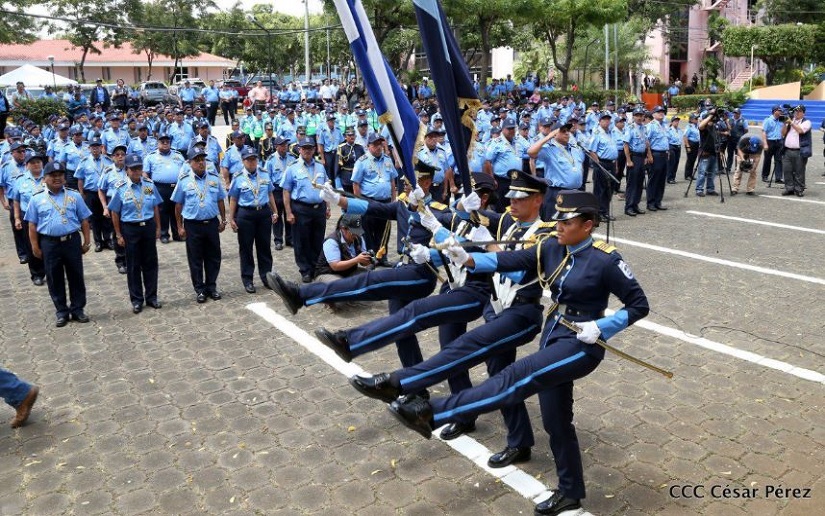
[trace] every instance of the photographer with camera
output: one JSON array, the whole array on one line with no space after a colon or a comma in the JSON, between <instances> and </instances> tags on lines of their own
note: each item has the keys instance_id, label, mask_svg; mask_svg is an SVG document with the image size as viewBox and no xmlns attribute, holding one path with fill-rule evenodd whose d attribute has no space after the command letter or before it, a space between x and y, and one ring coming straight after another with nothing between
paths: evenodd
<instances>
[{"instance_id":1,"label":"photographer with camera","mask_svg":"<svg viewBox=\"0 0 825 516\"><path fill-rule=\"evenodd\" d=\"M716 109L712 108L708 110L698 126L700 137L699 163L698 168L696 188L695 192L698 197L704 197L705 195L714 196L719 195L715 190L714 180L719 168L719 157L720 147L717 132L717 123L719 120L718 114Z\"/></svg>"},{"instance_id":2,"label":"photographer with camera","mask_svg":"<svg viewBox=\"0 0 825 516\"><path fill-rule=\"evenodd\" d=\"M374 254L368 251L363 235L362 219L360 215L344 214L338 220L335 231L326 237L316 267L316 281L329 282L366 271L368 267L374 266L375 260Z\"/></svg>"},{"instance_id":3,"label":"photographer with camera","mask_svg":"<svg viewBox=\"0 0 825 516\"><path fill-rule=\"evenodd\" d=\"M757 179L757 171L763 150L762 143L759 137L751 135L746 135L739 138L736 148L736 152L739 158L738 166L734 173L732 189L732 195L738 194L743 172L749 174L746 189L746 195L751 196L755 196L755 190Z\"/></svg>"},{"instance_id":4,"label":"photographer with camera","mask_svg":"<svg viewBox=\"0 0 825 516\"><path fill-rule=\"evenodd\" d=\"M794 108L790 108L790 116L782 129L782 135L784 142L784 147L782 167L785 178L785 190L782 195L795 195L803 198L805 187L805 176L807 160L812 154L812 148L811 121L805 118L806 109L804 105L800 105Z\"/></svg>"},{"instance_id":5,"label":"photographer with camera","mask_svg":"<svg viewBox=\"0 0 825 516\"><path fill-rule=\"evenodd\" d=\"M771 162L772 157L775 163L774 168L774 179L777 184L783 184L782 152L783 146L783 140L782 129L786 117L781 106L777 105L772 107L772 114L764 119L762 125L763 132L762 139L765 160L762 169L762 182L769 182Z\"/></svg>"},{"instance_id":6,"label":"photographer with camera","mask_svg":"<svg viewBox=\"0 0 825 516\"><path fill-rule=\"evenodd\" d=\"M732 111L733 115L729 122L730 130L730 134L727 145L727 172L730 173L732 169L734 158L737 153L738 145L741 139L748 131L748 124L746 119L742 117L740 108L736 108Z\"/></svg>"}]
</instances>

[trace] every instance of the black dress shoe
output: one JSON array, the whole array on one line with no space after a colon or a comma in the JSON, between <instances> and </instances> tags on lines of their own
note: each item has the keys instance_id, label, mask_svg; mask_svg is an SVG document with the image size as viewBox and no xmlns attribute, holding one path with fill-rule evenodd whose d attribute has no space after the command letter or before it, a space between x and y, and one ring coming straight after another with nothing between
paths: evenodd
<instances>
[{"instance_id":1,"label":"black dress shoe","mask_svg":"<svg viewBox=\"0 0 825 516\"><path fill-rule=\"evenodd\" d=\"M735 196L738 195L739 192L737 191L731 191L731 196Z\"/></svg>"},{"instance_id":2,"label":"black dress shoe","mask_svg":"<svg viewBox=\"0 0 825 516\"><path fill-rule=\"evenodd\" d=\"M42 286L44 285L44 281L43 278L39 277L35 277L32 281L35 286Z\"/></svg>"},{"instance_id":3,"label":"black dress shoe","mask_svg":"<svg viewBox=\"0 0 825 516\"><path fill-rule=\"evenodd\" d=\"M456 422L448 425L444 428L440 434L440 438L444 440L452 440L464 434L472 432L476 430L475 422L467 423Z\"/></svg>"},{"instance_id":4,"label":"black dress shoe","mask_svg":"<svg viewBox=\"0 0 825 516\"><path fill-rule=\"evenodd\" d=\"M346 335L343 331L331 332L322 327L314 332L319 341L331 349L343 360L348 363L352 361L352 354L347 340Z\"/></svg>"},{"instance_id":5,"label":"black dress shoe","mask_svg":"<svg viewBox=\"0 0 825 516\"><path fill-rule=\"evenodd\" d=\"M756 193L754 192L746 192L746 195L749 196L756 196Z\"/></svg>"},{"instance_id":6,"label":"black dress shoe","mask_svg":"<svg viewBox=\"0 0 825 516\"><path fill-rule=\"evenodd\" d=\"M147 301L147 303L146 304L154 309L158 309L162 308L162 304L160 301L156 300L151 300L153 301Z\"/></svg>"},{"instance_id":7,"label":"black dress shoe","mask_svg":"<svg viewBox=\"0 0 825 516\"><path fill-rule=\"evenodd\" d=\"M660 205L656 205L656 209L659 211L667 211L668 209L667 207Z\"/></svg>"},{"instance_id":8,"label":"black dress shoe","mask_svg":"<svg viewBox=\"0 0 825 516\"><path fill-rule=\"evenodd\" d=\"M28 258L26 257L23 257L19 258L19 263L22 264L27 264L28 262Z\"/></svg>"},{"instance_id":9,"label":"black dress shoe","mask_svg":"<svg viewBox=\"0 0 825 516\"><path fill-rule=\"evenodd\" d=\"M250 294L252 294L256 292L256 289L254 285L250 283L244 285L245 291Z\"/></svg>"},{"instance_id":10,"label":"black dress shoe","mask_svg":"<svg viewBox=\"0 0 825 516\"><path fill-rule=\"evenodd\" d=\"M365 396L383 401L388 403L397 399L401 394L399 388L392 385L390 381L390 373L379 373L370 377L366 377L358 375L353 376L349 379L349 383L358 391Z\"/></svg>"},{"instance_id":11,"label":"black dress shoe","mask_svg":"<svg viewBox=\"0 0 825 516\"><path fill-rule=\"evenodd\" d=\"M170 241L169 237L165 236L164 236L160 238L162 244L168 244Z\"/></svg>"},{"instance_id":12,"label":"black dress shoe","mask_svg":"<svg viewBox=\"0 0 825 516\"><path fill-rule=\"evenodd\" d=\"M534 514L542 516L555 516L563 512L579 509L581 508L580 500L565 497L557 490L550 498L536 505L534 509Z\"/></svg>"},{"instance_id":13,"label":"black dress shoe","mask_svg":"<svg viewBox=\"0 0 825 516\"><path fill-rule=\"evenodd\" d=\"M802 198L800 197L804 197L804 193L802 192L796 192L796 196Z\"/></svg>"},{"instance_id":14,"label":"black dress shoe","mask_svg":"<svg viewBox=\"0 0 825 516\"><path fill-rule=\"evenodd\" d=\"M298 289L294 284L284 281L278 274L271 272L266 274L267 282L272 288L275 293L279 295L287 308L293 315L297 314L298 310L304 305L300 297Z\"/></svg>"},{"instance_id":15,"label":"black dress shoe","mask_svg":"<svg viewBox=\"0 0 825 516\"><path fill-rule=\"evenodd\" d=\"M795 192L792 190L785 190L780 194L783 196L788 196L795 195Z\"/></svg>"},{"instance_id":16,"label":"black dress shoe","mask_svg":"<svg viewBox=\"0 0 825 516\"><path fill-rule=\"evenodd\" d=\"M627 209L629 210L625 210L624 213L629 216L634 217L636 216L636 214L635 210Z\"/></svg>"},{"instance_id":17,"label":"black dress shoe","mask_svg":"<svg viewBox=\"0 0 825 516\"><path fill-rule=\"evenodd\" d=\"M275 246L274 246L277 251L283 250L283 246L284 247L282 243L276 243Z\"/></svg>"},{"instance_id":18,"label":"black dress shoe","mask_svg":"<svg viewBox=\"0 0 825 516\"><path fill-rule=\"evenodd\" d=\"M307 274L302 276L302 282L305 283L311 283L313 279L312 276Z\"/></svg>"},{"instance_id":19,"label":"black dress shoe","mask_svg":"<svg viewBox=\"0 0 825 516\"><path fill-rule=\"evenodd\" d=\"M667 180L667 184L676 184L678 183L674 180Z\"/></svg>"},{"instance_id":20,"label":"black dress shoe","mask_svg":"<svg viewBox=\"0 0 825 516\"><path fill-rule=\"evenodd\" d=\"M78 312L80 313L75 313L71 315L71 320L81 323L86 323L90 322L90 318L83 312Z\"/></svg>"},{"instance_id":21,"label":"black dress shoe","mask_svg":"<svg viewBox=\"0 0 825 516\"><path fill-rule=\"evenodd\" d=\"M531 448L515 448L507 447L502 451L492 455L488 460L488 466L492 468L501 468L516 463L521 463L530 460L531 456Z\"/></svg>"},{"instance_id":22,"label":"black dress shoe","mask_svg":"<svg viewBox=\"0 0 825 516\"><path fill-rule=\"evenodd\" d=\"M103 245L100 243L95 243L94 252L98 253L103 251Z\"/></svg>"},{"instance_id":23,"label":"black dress shoe","mask_svg":"<svg viewBox=\"0 0 825 516\"><path fill-rule=\"evenodd\" d=\"M142 312L142 305L136 303L132 305L133 307L133 312L134 314L138 314Z\"/></svg>"},{"instance_id":24,"label":"black dress shoe","mask_svg":"<svg viewBox=\"0 0 825 516\"><path fill-rule=\"evenodd\" d=\"M707 196L717 196L719 195L718 192L714 191L707 191Z\"/></svg>"},{"instance_id":25,"label":"black dress shoe","mask_svg":"<svg viewBox=\"0 0 825 516\"><path fill-rule=\"evenodd\" d=\"M106 248L109 250L115 250L115 246L114 242L109 242L106 244Z\"/></svg>"},{"instance_id":26,"label":"black dress shoe","mask_svg":"<svg viewBox=\"0 0 825 516\"><path fill-rule=\"evenodd\" d=\"M653 212L657 211L657 208L655 206L651 205L647 205L647 211Z\"/></svg>"},{"instance_id":27,"label":"black dress shoe","mask_svg":"<svg viewBox=\"0 0 825 516\"><path fill-rule=\"evenodd\" d=\"M127 274L127 270L125 266L118 266L118 272L121 274Z\"/></svg>"},{"instance_id":28,"label":"black dress shoe","mask_svg":"<svg viewBox=\"0 0 825 516\"><path fill-rule=\"evenodd\" d=\"M197 303L202 304L206 302L207 301L207 297L206 293L202 292L198 292L200 293L197 293L196 298Z\"/></svg>"},{"instance_id":29,"label":"black dress shoe","mask_svg":"<svg viewBox=\"0 0 825 516\"><path fill-rule=\"evenodd\" d=\"M635 208L635 211L637 215L642 215L646 213L645 210L643 210L639 208Z\"/></svg>"},{"instance_id":30,"label":"black dress shoe","mask_svg":"<svg viewBox=\"0 0 825 516\"><path fill-rule=\"evenodd\" d=\"M65 317L58 317L56 320L56 327L62 327L66 326L68 322L68 318L64 316Z\"/></svg>"},{"instance_id":31,"label":"black dress shoe","mask_svg":"<svg viewBox=\"0 0 825 516\"><path fill-rule=\"evenodd\" d=\"M778 179L774 181L776 184L785 184L785 182L781 179Z\"/></svg>"},{"instance_id":32,"label":"black dress shoe","mask_svg":"<svg viewBox=\"0 0 825 516\"><path fill-rule=\"evenodd\" d=\"M212 291L214 292L209 293L209 297L213 300L217 301L222 299L222 297L221 293L217 291Z\"/></svg>"},{"instance_id":33,"label":"black dress shoe","mask_svg":"<svg viewBox=\"0 0 825 516\"><path fill-rule=\"evenodd\" d=\"M415 431L427 439L432 438L432 427L433 423L432 414L432 409L428 401L421 398L415 398L405 403L397 401L393 401L388 407L393 416L406 426Z\"/></svg>"}]
</instances>

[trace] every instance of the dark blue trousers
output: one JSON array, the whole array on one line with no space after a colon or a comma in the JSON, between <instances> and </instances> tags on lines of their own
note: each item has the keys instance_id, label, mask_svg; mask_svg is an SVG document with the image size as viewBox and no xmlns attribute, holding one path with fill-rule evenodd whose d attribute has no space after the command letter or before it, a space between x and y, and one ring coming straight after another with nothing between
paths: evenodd
<instances>
[{"instance_id":1,"label":"dark blue trousers","mask_svg":"<svg viewBox=\"0 0 825 516\"><path fill-rule=\"evenodd\" d=\"M159 206L161 230L161 237L169 237L171 226L171 234L174 240L179 240L180 238L177 232L177 227L174 221L175 202L170 199L175 186L174 184L155 182L157 190L163 201Z\"/></svg>"},{"instance_id":2,"label":"dark blue trousers","mask_svg":"<svg viewBox=\"0 0 825 516\"><path fill-rule=\"evenodd\" d=\"M480 385L443 398L431 399L435 427L476 417L481 414L523 404L524 400L538 393L544 427L550 436L550 446L553 453L559 480L559 491L565 496L578 499L586 497L579 446L573 423L573 381L587 375L599 365L602 359L585 351L586 345L577 340L572 332L568 331L566 337L555 339L551 344L515 362Z\"/></svg>"},{"instance_id":3,"label":"dark blue trousers","mask_svg":"<svg viewBox=\"0 0 825 516\"><path fill-rule=\"evenodd\" d=\"M212 293L217 291L216 283L221 264L221 250L218 217L206 221L190 220L184 220L184 226L186 233L186 245L187 257L191 280L196 293Z\"/></svg>"},{"instance_id":4,"label":"dark blue trousers","mask_svg":"<svg viewBox=\"0 0 825 516\"><path fill-rule=\"evenodd\" d=\"M15 244L16 252L19 259L27 259L29 256L26 241L28 239L28 235L24 233L22 229L18 230L15 226L15 218L13 205L14 201L8 199L8 203L10 208L9 217L10 221Z\"/></svg>"},{"instance_id":5,"label":"dark blue trousers","mask_svg":"<svg viewBox=\"0 0 825 516\"><path fill-rule=\"evenodd\" d=\"M486 323L462 335L435 355L422 363L392 373L393 380L399 384L402 393L413 393L447 379L460 372L486 361L488 372L491 378L514 363L518 347L532 341L541 329L542 317L542 306L533 304L513 305L496 316L490 311L485 314ZM535 443L526 406L522 402L500 407L508 429L507 447L531 447ZM455 421L467 422L473 420L477 414L458 414Z\"/></svg>"},{"instance_id":6,"label":"dark blue trousers","mask_svg":"<svg viewBox=\"0 0 825 516\"><path fill-rule=\"evenodd\" d=\"M283 245L292 246L292 225L286 222L286 215L283 197L283 190L279 188L275 188L273 194L278 211L278 221L272 225L274 243Z\"/></svg>"},{"instance_id":7,"label":"dark blue trousers","mask_svg":"<svg viewBox=\"0 0 825 516\"><path fill-rule=\"evenodd\" d=\"M369 271L348 277L328 283L313 283L301 286L298 291L306 307L327 302L362 301L381 301L393 298L405 301L410 301L428 296L435 288L436 278L433 272L424 265L410 264L392 268Z\"/></svg>"},{"instance_id":8,"label":"dark blue trousers","mask_svg":"<svg viewBox=\"0 0 825 516\"><path fill-rule=\"evenodd\" d=\"M681 145L670 145L670 149L668 158L667 179L669 181L675 181L677 173L679 163L681 156Z\"/></svg>"},{"instance_id":9,"label":"dark blue trousers","mask_svg":"<svg viewBox=\"0 0 825 516\"><path fill-rule=\"evenodd\" d=\"M125 256L127 272L127 278L131 304L142 304L146 302L157 301L158 265L156 230L154 219L148 219L142 227L138 223L121 222L121 233L125 241Z\"/></svg>"},{"instance_id":10,"label":"dark blue trousers","mask_svg":"<svg viewBox=\"0 0 825 516\"><path fill-rule=\"evenodd\" d=\"M255 270L255 259L253 255L253 246L257 257L259 276L264 283L266 274L272 270L272 257L270 244L271 222L271 211L268 206L258 210L239 207L235 219L238 229L237 235L239 247L241 277L244 285L253 283L253 277Z\"/></svg>"},{"instance_id":11,"label":"dark blue trousers","mask_svg":"<svg viewBox=\"0 0 825 516\"><path fill-rule=\"evenodd\" d=\"M638 209L643 189L645 162L645 154L641 153L631 153L631 159L633 166L626 169L627 183L625 197L625 210L634 209Z\"/></svg>"},{"instance_id":12,"label":"dark blue trousers","mask_svg":"<svg viewBox=\"0 0 825 516\"><path fill-rule=\"evenodd\" d=\"M58 238L41 235L39 243L43 255L47 284L50 296L55 306L57 318L67 317L71 314L79 314L83 312L87 301L84 277L80 234L76 232L63 241ZM67 304L66 291L66 281L68 281L71 304Z\"/></svg>"},{"instance_id":13,"label":"dark blue trousers","mask_svg":"<svg viewBox=\"0 0 825 516\"><path fill-rule=\"evenodd\" d=\"M612 197L614 182L598 167L601 166L615 176L615 161L611 160L602 159L599 164L593 163L593 184L594 182L593 192L597 199L599 208L599 215L609 215L610 202Z\"/></svg>"},{"instance_id":14,"label":"dark blue trousers","mask_svg":"<svg viewBox=\"0 0 825 516\"><path fill-rule=\"evenodd\" d=\"M33 281L36 278L42 278L46 277L46 273L43 260L34 256L31 246L31 242L29 238L29 223L24 220L22 223L22 232L25 236L24 244L25 246L26 256L28 256L28 267L30 272L30 276Z\"/></svg>"},{"instance_id":15,"label":"dark blue trousers","mask_svg":"<svg viewBox=\"0 0 825 516\"><path fill-rule=\"evenodd\" d=\"M647 201L647 206L657 208L662 203L665 187L667 175L668 157L667 151L652 151L653 161L649 169L646 197Z\"/></svg>"},{"instance_id":16,"label":"dark blue trousers","mask_svg":"<svg viewBox=\"0 0 825 516\"><path fill-rule=\"evenodd\" d=\"M84 190L84 199L92 214L89 219L91 227L91 231L94 242L102 246L107 244L110 239L111 230L105 231L106 225L105 221L109 221L103 215L103 208L97 191Z\"/></svg>"},{"instance_id":17,"label":"dark blue trousers","mask_svg":"<svg viewBox=\"0 0 825 516\"><path fill-rule=\"evenodd\" d=\"M323 250L323 244L326 228L326 205L322 203L311 205L292 200L291 205L292 212L296 218L292 228L292 237L295 260L302 276L315 277L315 270L319 257Z\"/></svg>"}]
</instances>

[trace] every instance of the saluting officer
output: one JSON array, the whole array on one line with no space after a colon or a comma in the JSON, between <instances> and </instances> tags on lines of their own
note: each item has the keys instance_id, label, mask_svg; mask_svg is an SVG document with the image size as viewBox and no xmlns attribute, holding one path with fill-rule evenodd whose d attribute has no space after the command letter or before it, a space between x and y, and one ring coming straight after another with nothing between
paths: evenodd
<instances>
[{"instance_id":1,"label":"saluting officer","mask_svg":"<svg viewBox=\"0 0 825 516\"><path fill-rule=\"evenodd\" d=\"M92 215L79 192L65 188L65 166L59 162L54 162L47 165L44 171L46 188L34 195L25 214L25 221L29 224L28 233L33 254L44 261L48 289L56 310L56 327L64 327L70 318L81 323L88 323L89 319L84 312L86 301L86 290L84 281L82 255L90 249L90 230L88 218ZM68 281L71 303L67 305L65 281ZM82 228L82 245L79 232Z\"/></svg>"},{"instance_id":2,"label":"saluting officer","mask_svg":"<svg viewBox=\"0 0 825 516\"><path fill-rule=\"evenodd\" d=\"M90 155L83 159L74 173L78 183L78 189L91 213L90 220L92 233L95 243L95 252L101 252L103 248L109 241L111 237L111 221L103 216L104 207L98 194L99 184L105 169L113 164L112 160L103 155L102 141L96 137L89 141Z\"/></svg>"},{"instance_id":3,"label":"saluting officer","mask_svg":"<svg viewBox=\"0 0 825 516\"><path fill-rule=\"evenodd\" d=\"M221 249L219 233L223 232L226 226L226 218L224 201L226 194L219 176L215 170L207 172L206 151L199 145L193 147L189 155L190 170L179 177L171 199L176 203L175 216L178 227L178 234L185 239L188 263L197 303L205 303L208 296L215 300L222 299L216 285L221 263Z\"/></svg>"},{"instance_id":4,"label":"saluting officer","mask_svg":"<svg viewBox=\"0 0 825 516\"><path fill-rule=\"evenodd\" d=\"M28 265L32 282L37 286L42 286L46 275L43 262L41 258L33 255L30 239L28 237L28 223L23 219L32 197L43 188L43 165L45 157L29 151L25 158L26 172L16 178L12 184L10 197L14 202L15 229L24 231L26 252L28 259Z\"/></svg>"},{"instance_id":5,"label":"saluting officer","mask_svg":"<svg viewBox=\"0 0 825 516\"><path fill-rule=\"evenodd\" d=\"M398 175L392 159L383 152L385 140L379 133L373 133L368 140L368 153L357 160L355 166L352 177L353 192L357 196L361 196L380 203L389 203L396 200L396 187ZM365 216L363 220L366 244L370 250L377 251L388 244L390 221L385 218L377 218ZM382 266L386 264L386 259L382 258L383 262Z\"/></svg>"},{"instance_id":6,"label":"saluting officer","mask_svg":"<svg viewBox=\"0 0 825 516\"><path fill-rule=\"evenodd\" d=\"M277 207L278 219L273 225L273 237L276 250L281 251L285 245L292 247L292 225L285 222L286 216L284 203L283 190L281 184L286 170L291 164L295 162L295 157L287 152L287 148L288 140L276 136L273 141L274 152L266 162L264 168L270 175L273 187L273 196Z\"/></svg>"},{"instance_id":7,"label":"saluting officer","mask_svg":"<svg viewBox=\"0 0 825 516\"><path fill-rule=\"evenodd\" d=\"M108 206L112 219L118 245L125 249L128 288L134 314L141 313L144 302L157 310L162 306L157 296L158 270L158 261L156 240L160 238L160 215L159 206L163 201L152 180L143 176L143 161L138 154L126 155L125 162L128 178L115 183L113 196Z\"/></svg>"},{"instance_id":8,"label":"saluting officer","mask_svg":"<svg viewBox=\"0 0 825 516\"><path fill-rule=\"evenodd\" d=\"M258 167L258 159L256 151L249 146L242 150L243 169L233 177L228 194L230 202L228 219L233 231L238 235L241 277L246 292L251 294L257 292L253 282L255 263L253 256L253 245L256 252L259 276L266 287L266 274L272 270L272 256L269 241L273 223L278 220L278 214L273 195L273 186L269 174Z\"/></svg>"},{"instance_id":9,"label":"saluting officer","mask_svg":"<svg viewBox=\"0 0 825 516\"><path fill-rule=\"evenodd\" d=\"M330 208L321 198L318 187L329 181L323 166L313 159L315 144L311 139L305 138L298 143L300 158L287 168L282 183L285 208L288 223L293 224L293 241L295 258L304 283L310 283L315 275L315 266L322 249L327 219L330 215Z\"/></svg>"},{"instance_id":10,"label":"saluting officer","mask_svg":"<svg viewBox=\"0 0 825 516\"><path fill-rule=\"evenodd\" d=\"M356 142L357 138L355 132L352 128L348 128L345 133L345 141L338 146L337 153L337 160L336 164L335 177L339 179L344 190L350 193L353 193L353 187L352 176L356 161L365 154L365 147L367 144L367 138L364 138L364 146Z\"/></svg>"},{"instance_id":11,"label":"saluting officer","mask_svg":"<svg viewBox=\"0 0 825 516\"><path fill-rule=\"evenodd\" d=\"M169 242L170 226L172 237L175 241L181 240L173 220L175 205L171 198L181 167L185 162L183 156L178 152L171 149L171 137L167 134L159 136L158 150L146 156L143 162L143 170L146 176L152 180L163 201L160 207L160 220L161 242L165 244Z\"/></svg>"}]
</instances>

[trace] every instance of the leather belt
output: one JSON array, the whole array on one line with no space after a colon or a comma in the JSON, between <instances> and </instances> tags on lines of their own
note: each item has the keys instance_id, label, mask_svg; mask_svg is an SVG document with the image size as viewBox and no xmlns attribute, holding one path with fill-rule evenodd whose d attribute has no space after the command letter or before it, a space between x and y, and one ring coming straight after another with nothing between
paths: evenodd
<instances>
[{"instance_id":1,"label":"leather belt","mask_svg":"<svg viewBox=\"0 0 825 516\"><path fill-rule=\"evenodd\" d=\"M197 224L201 224L206 225L211 223L216 220L216 217L212 217L214 218L202 220L192 219L185 219L183 220L187 223Z\"/></svg>"},{"instance_id":2,"label":"leather belt","mask_svg":"<svg viewBox=\"0 0 825 516\"><path fill-rule=\"evenodd\" d=\"M53 241L64 242L69 240L73 237L78 234L78 232L74 232L69 234L61 236L40 235L42 239Z\"/></svg>"},{"instance_id":3,"label":"leather belt","mask_svg":"<svg viewBox=\"0 0 825 516\"><path fill-rule=\"evenodd\" d=\"M146 226L148 222L152 221L154 219L146 219L148 220L140 221L133 221L135 222L129 221L122 221L122 224L124 224L132 226L137 226L141 227Z\"/></svg>"},{"instance_id":4,"label":"leather belt","mask_svg":"<svg viewBox=\"0 0 825 516\"><path fill-rule=\"evenodd\" d=\"M594 319L604 317L605 313L603 310L598 312L589 312L582 310L577 309L564 304L556 304L555 308L550 312L557 312L562 315L573 317L588 317Z\"/></svg>"},{"instance_id":5,"label":"leather belt","mask_svg":"<svg viewBox=\"0 0 825 516\"><path fill-rule=\"evenodd\" d=\"M631 156L640 156L645 157L646 155L646 153L642 152L631 152Z\"/></svg>"},{"instance_id":6,"label":"leather belt","mask_svg":"<svg viewBox=\"0 0 825 516\"><path fill-rule=\"evenodd\" d=\"M295 200L293 200L290 202L300 205L316 209L322 206L322 203L320 203L312 204L301 201Z\"/></svg>"},{"instance_id":7,"label":"leather belt","mask_svg":"<svg viewBox=\"0 0 825 516\"><path fill-rule=\"evenodd\" d=\"M240 209L251 211L260 211L264 209L269 209L269 205L262 205L260 206L239 206L239 210Z\"/></svg>"},{"instance_id":8,"label":"leather belt","mask_svg":"<svg viewBox=\"0 0 825 516\"><path fill-rule=\"evenodd\" d=\"M513 300L512 305L533 304L541 304L541 297L528 296L516 295Z\"/></svg>"},{"instance_id":9,"label":"leather belt","mask_svg":"<svg viewBox=\"0 0 825 516\"><path fill-rule=\"evenodd\" d=\"M661 154L663 153L665 154L669 151L665 150L652 150L651 153L654 154Z\"/></svg>"}]
</instances>

